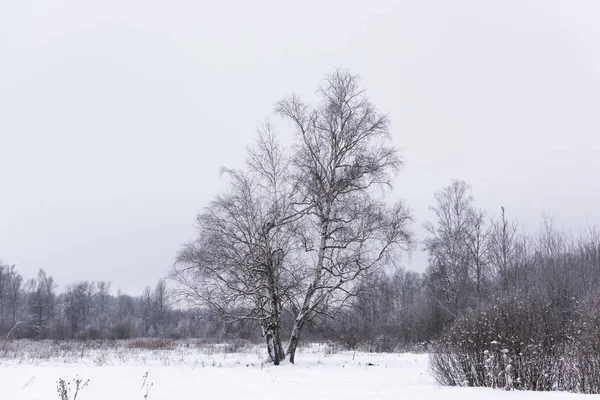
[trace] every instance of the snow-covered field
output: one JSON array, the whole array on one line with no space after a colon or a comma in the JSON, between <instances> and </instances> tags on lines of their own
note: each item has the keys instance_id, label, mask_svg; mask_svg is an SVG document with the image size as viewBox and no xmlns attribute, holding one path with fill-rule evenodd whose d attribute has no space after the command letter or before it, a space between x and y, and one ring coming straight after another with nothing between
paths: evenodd
<instances>
[{"instance_id":1,"label":"snow-covered field","mask_svg":"<svg viewBox=\"0 0 600 400\"><path fill-rule=\"evenodd\" d=\"M417 399L472 400L484 398L555 400L581 397L582 395L564 393L508 392L493 389L440 387L428 373L428 357L424 354L380 354L339 351L323 345L313 345L301 349L297 355L297 363L280 366L263 365L264 351L262 347L250 346L236 353L214 346L202 349L180 347L168 350L126 349L84 349L56 354L36 354L26 351L8 358L0 358L0 399L18 400L39 399L59 399L56 382L60 379L70 382L77 378L90 382L78 395L77 400L90 400L145 399L153 400L174 399L354 399Z\"/></svg>"}]
</instances>

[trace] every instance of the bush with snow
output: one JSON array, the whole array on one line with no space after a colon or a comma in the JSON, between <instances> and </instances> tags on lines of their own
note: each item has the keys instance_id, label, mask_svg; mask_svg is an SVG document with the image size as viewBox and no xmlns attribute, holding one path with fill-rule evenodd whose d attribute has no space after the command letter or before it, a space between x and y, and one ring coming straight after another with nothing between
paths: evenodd
<instances>
[{"instance_id":1,"label":"bush with snow","mask_svg":"<svg viewBox=\"0 0 600 400\"><path fill-rule=\"evenodd\" d=\"M600 295L597 293L589 296L582 304L571 298L563 302L549 301L539 294L526 297L496 299L493 304L457 320L453 325L434 346L430 358L430 367L437 381L443 385L464 386L480 386L496 388L547 391L555 390L588 393L600 393Z\"/></svg>"}]
</instances>

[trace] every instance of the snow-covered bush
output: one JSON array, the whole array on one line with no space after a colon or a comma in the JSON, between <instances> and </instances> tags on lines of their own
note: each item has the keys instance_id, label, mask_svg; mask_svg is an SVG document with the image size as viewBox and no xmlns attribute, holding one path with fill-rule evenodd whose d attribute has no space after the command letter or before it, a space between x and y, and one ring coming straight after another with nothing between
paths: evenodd
<instances>
[{"instance_id":1,"label":"snow-covered bush","mask_svg":"<svg viewBox=\"0 0 600 400\"><path fill-rule=\"evenodd\" d=\"M434 346L430 358L430 367L438 382L445 385L472 386L543 391L558 390L588 393L600 393L600 370L599 366L600 346L600 295L589 296L587 301L581 304L572 298L563 303L549 301L541 294L520 298L497 298L491 305L458 319Z\"/></svg>"}]
</instances>

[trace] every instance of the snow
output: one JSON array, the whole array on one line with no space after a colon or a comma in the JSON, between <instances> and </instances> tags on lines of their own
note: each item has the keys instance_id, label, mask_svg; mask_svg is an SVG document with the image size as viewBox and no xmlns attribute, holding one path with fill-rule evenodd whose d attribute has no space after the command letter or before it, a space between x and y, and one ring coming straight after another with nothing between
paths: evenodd
<instances>
[{"instance_id":1,"label":"snow","mask_svg":"<svg viewBox=\"0 0 600 400\"><path fill-rule=\"evenodd\" d=\"M331 354L327 347L315 345L298 350L297 363L279 366L263 365L264 350L260 347L247 349L240 353L205 352L197 349L145 350L86 351L79 357L67 356L40 360L30 353L10 360L0 359L0 399L59 399L56 390L58 378L71 382L77 378L91 381L78 395L78 400L90 400L143 399L148 390L147 400L180 399L307 399L317 398L340 399L416 399L473 400L482 398L559 400L564 399L582 399L581 395L564 393L514 392L482 388L464 388L440 387L428 373L428 357L424 354L383 354L343 352Z\"/></svg>"}]
</instances>

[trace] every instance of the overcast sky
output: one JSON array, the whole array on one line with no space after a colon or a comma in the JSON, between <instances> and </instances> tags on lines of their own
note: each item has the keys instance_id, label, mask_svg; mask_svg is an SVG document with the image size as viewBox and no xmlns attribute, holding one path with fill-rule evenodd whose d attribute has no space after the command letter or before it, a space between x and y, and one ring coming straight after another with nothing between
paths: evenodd
<instances>
[{"instance_id":1,"label":"overcast sky","mask_svg":"<svg viewBox=\"0 0 600 400\"><path fill-rule=\"evenodd\" d=\"M535 231L544 211L570 230L600 221L600 4L593 1L280 1L18 1L0 0L0 260L15 265L24 276L31 277L42 267L61 285L84 279L113 281L113 288L136 294L166 274L180 245L194 238L194 216L223 185L219 167L237 165L256 128L271 113L275 102L292 91L310 98L323 75L339 65L361 75L372 101L392 118L394 143L401 149L407 164L397 180L394 195L404 197L416 214L415 231L420 235L436 190L457 178L469 182L480 205L495 214L501 205L528 230ZM405 262L408 268L422 270L426 265L422 253Z\"/></svg>"}]
</instances>

